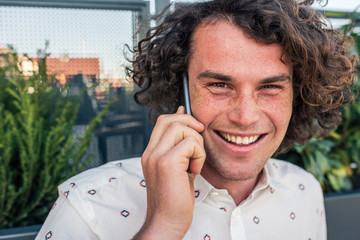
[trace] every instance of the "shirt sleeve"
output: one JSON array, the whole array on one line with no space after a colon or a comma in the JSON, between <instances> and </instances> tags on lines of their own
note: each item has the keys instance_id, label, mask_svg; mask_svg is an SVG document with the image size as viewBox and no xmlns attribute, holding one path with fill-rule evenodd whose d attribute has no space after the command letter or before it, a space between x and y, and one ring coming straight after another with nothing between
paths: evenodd
<instances>
[{"instance_id":1,"label":"shirt sleeve","mask_svg":"<svg viewBox=\"0 0 360 240\"><path fill-rule=\"evenodd\" d=\"M64 195L60 194L59 198L57 199L39 232L35 240L45 240L58 239L67 240L80 239L95 240L99 240L99 239L82 218Z\"/></svg>"}]
</instances>

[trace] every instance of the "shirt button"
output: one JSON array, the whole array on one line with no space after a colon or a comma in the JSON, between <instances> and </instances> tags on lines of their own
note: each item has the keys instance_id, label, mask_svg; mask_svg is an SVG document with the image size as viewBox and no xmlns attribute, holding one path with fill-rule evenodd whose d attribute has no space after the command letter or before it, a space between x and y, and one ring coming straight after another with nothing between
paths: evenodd
<instances>
[{"instance_id":1,"label":"shirt button","mask_svg":"<svg viewBox=\"0 0 360 240\"><path fill-rule=\"evenodd\" d=\"M237 218L241 217L240 216L240 212L235 210L234 212L233 210L232 217Z\"/></svg>"},{"instance_id":2,"label":"shirt button","mask_svg":"<svg viewBox=\"0 0 360 240\"><path fill-rule=\"evenodd\" d=\"M219 193L214 191L214 192L211 193L212 196L219 196Z\"/></svg>"}]
</instances>

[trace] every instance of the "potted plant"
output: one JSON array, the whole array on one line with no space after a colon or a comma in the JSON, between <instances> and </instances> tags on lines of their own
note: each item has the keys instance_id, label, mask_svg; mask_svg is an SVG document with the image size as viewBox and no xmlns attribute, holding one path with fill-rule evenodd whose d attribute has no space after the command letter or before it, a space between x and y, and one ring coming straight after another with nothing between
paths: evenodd
<instances>
[{"instance_id":1,"label":"potted plant","mask_svg":"<svg viewBox=\"0 0 360 240\"><path fill-rule=\"evenodd\" d=\"M30 62L35 65L34 71L29 74L22 69L19 56L13 48L9 46L9 52L0 56L0 188L0 238L4 240L4 236L15 233L19 236L28 236L20 239L34 239L35 234L38 230L40 225L12 230L3 230L8 228L41 224L45 219L52 205L57 197L57 186L64 180L84 169L88 162L92 159L92 155L87 154L87 149L92 137L93 132L110 105L103 110L99 115L90 122L83 136L75 139L73 132L78 109L80 96L71 97L67 95L67 88L60 90L55 87L55 77L47 74L45 62L47 56L46 49L38 52L39 56L36 62L29 58ZM20 230L34 233L19 234Z\"/></svg>"}]
</instances>

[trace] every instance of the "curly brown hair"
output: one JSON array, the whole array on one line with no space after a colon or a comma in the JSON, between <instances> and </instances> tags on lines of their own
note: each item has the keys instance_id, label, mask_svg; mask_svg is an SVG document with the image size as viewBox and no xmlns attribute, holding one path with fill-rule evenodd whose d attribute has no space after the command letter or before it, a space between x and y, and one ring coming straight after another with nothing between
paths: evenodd
<instances>
[{"instance_id":1,"label":"curly brown hair","mask_svg":"<svg viewBox=\"0 0 360 240\"><path fill-rule=\"evenodd\" d=\"M226 19L239 27L250 37L258 42L268 44L279 44L293 68L293 84L294 90L293 113L286 135L279 149L288 149L294 142L303 143L315 135L323 136L331 129L335 128L341 120L341 106L352 100L352 95L349 85L355 81L355 56L349 53L348 49L351 44L349 37L337 32L327 25L324 17L318 12L309 7L314 1L276 0L215 0L190 4L177 4L174 11L166 10L160 17L162 21L159 25L150 29L144 39L140 41L134 49L135 56L132 62L133 68L127 68L127 75L131 78L140 86L140 90L135 94L135 101L139 104L149 106L149 118L154 122L160 114L173 113L182 102L182 93L181 77L182 73L187 71L188 65L192 52L192 35L199 25L219 20Z\"/></svg>"}]
</instances>

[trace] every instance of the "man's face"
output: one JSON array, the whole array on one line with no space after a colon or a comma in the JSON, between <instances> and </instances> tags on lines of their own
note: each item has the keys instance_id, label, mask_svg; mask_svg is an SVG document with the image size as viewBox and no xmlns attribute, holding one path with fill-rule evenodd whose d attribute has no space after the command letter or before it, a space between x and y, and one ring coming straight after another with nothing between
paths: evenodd
<instances>
[{"instance_id":1,"label":"man's face","mask_svg":"<svg viewBox=\"0 0 360 240\"><path fill-rule=\"evenodd\" d=\"M191 104L193 115L206 126L203 134L207 158L201 174L220 180L247 180L256 177L267 161L279 147L285 135L292 112L293 89L292 82L292 69L281 61L282 50L279 45L267 45L258 43L244 35L242 30L228 21L221 21L217 23L202 25L196 30L193 36L192 53L188 69Z\"/></svg>"}]
</instances>

